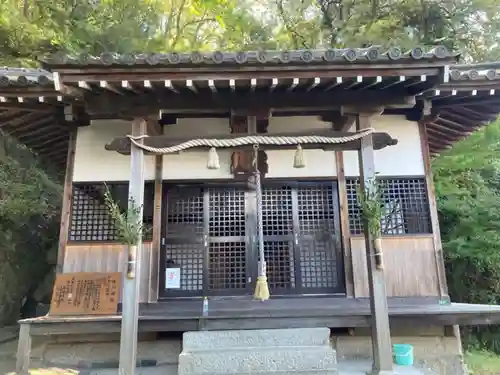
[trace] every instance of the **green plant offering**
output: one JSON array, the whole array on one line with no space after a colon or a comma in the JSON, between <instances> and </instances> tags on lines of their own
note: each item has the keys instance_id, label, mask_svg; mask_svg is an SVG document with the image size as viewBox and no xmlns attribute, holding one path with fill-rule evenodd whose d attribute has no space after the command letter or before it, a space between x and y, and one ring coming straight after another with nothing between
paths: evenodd
<instances>
[{"instance_id":1,"label":"green plant offering","mask_svg":"<svg viewBox=\"0 0 500 375\"><path fill-rule=\"evenodd\" d=\"M360 209L361 215L364 225L368 225L368 231L373 237L377 238L381 236L381 221L384 215L384 208L382 196L384 191L383 187L375 178L371 178L365 184L364 190L360 185L357 189L357 195L358 205Z\"/></svg>"},{"instance_id":2,"label":"green plant offering","mask_svg":"<svg viewBox=\"0 0 500 375\"><path fill-rule=\"evenodd\" d=\"M119 205L113 198L107 184L104 196L104 200L109 214L115 226L117 233L118 241L127 245L136 245L143 234L144 235L150 228L146 227L141 216L141 207L136 205L133 199L129 197L129 209L123 213Z\"/></svg>"},{"instance_id":3,"label":"green plant offering","mask_svg":"<svg viewBox=\"0 0 500 375\"><path fill-rule=\"evenodd\" d=\"M363 225L367 226L368 232L372 238L373 244L376 267L380 269L383 268L381 243L382 225L382 219L384 215L384 206L382 197L384 190L380 183L374 178L366 180L363 189L360 185L357 189L357 200Z\"/></svg>"},{"instance_id":4,"label":"green plant offering","mask_svg":"<svg viewBox=\"0 0 500 375\"><path fill-rule=\"evenodd\" d=\"M127 278L134 279L136 275L137 246L140 238L150 229L145 227L141 212L141 207L136 205L133 199L129 197L129 206L126 212L122 212L121 208L112 197L111 193L107 185L104 195L104 200L109 214L116 228L118 240L122 243L128 245Z\"/></svg>"}]
</instances>

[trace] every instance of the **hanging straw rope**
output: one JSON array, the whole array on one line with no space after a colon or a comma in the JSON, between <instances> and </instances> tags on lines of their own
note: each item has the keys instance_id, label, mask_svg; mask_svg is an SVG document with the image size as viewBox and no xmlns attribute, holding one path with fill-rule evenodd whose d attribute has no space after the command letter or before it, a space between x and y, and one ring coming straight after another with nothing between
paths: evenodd
<instances>
[{"instance_id":1,"label":"hanging straw rope","mask_svg":"<svg viewBox=\"0 0 500 375\"><path fill-rule=\"evenodd\" d=\"M229 139L209 139L207 138L195 139L181 143L177 145L167 147L159 148L148 146L139 142L140 140L149 137L146 135L135 137L131 135L127 135L133 145L143 150L153 154L165 154L174 153L197 147L228 148L253 145L288 145L311 144L341 144L361 139L374 132L374 128L368 128L356 133L352 135L339 137L317 136L313 135L309 136L290 136L252 135Z\"/></svg>"},{"instance_id":2,"label":"hanging straw rope","mask_svg":"<svg viewBox=\"0 0 500 375\"><path fill-rule=\"evenodd\" d=\"M301 144L341 144L361 139L375 132L374 128L369 128L347 136L335 137L311 135L312 136L291 136L251 135L228 139L209 139L207 138L195 139L172 146L159 148L145 145L139 141L149 137L147 135L137 136L127 135L133 145L147 152L154 154L166 154L175 153L189 149L199 147L210 147L209 160L206 166L210 169L216 169L220 167L216 149L219 148L230 148L253 145L254 156L252 163L254 170L254 174L256 189L257 233L258 238L259 260L258 275L254 294L254 298L263 301L267 300L270 296L266 272L266 264L264 248L263 233L262 190L260 172L258 166L258 153L259 145L297 145L297 150L294 160L294 168L303 168L305 165Z\"/></svg>"},{"instance_id":3,"label":"hanging straw rope","mask_svg":"<svg viewBox=\"0 0 500 375\"><path fill-rule=\"evenodd\" d=\"M261 178L259 169L258 168L258 150L259 146L257 144L253 146L254 155L252 163L254 170L254 174L256 190L256 201L257 223L257 230L259 254L258 275L254 295L254 299L262 301L269 299L270 295L269 289L267 281L266 264L264 249L263 230L262 194Z\"/></svg>"}]
</instances>

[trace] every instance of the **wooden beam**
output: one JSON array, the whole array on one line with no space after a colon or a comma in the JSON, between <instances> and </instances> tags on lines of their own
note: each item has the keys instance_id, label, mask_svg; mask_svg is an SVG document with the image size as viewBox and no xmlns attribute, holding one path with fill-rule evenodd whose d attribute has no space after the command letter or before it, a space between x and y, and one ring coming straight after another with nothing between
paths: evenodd
<instances>
[{"instance_id":1,"label":"wooden beam","mask_svg":"<svg viewBox=\"0 0 500 375\"><path fill-rule=\"evenodd\" d=\"M475 126L468 127L457 125L458 126L452 125L448 125L450 124L446 121L442 121L447 119L440 117L439 116L436 120L427 122L427 124L432 125L432 126L445 132L449 132L456 135L468 135L474 130Z\"/></svg>"},{"instance_id":2,"label":"wooden beam","mask_svg":"<svg viewBox=\"0 0 500 375\"><path fill-rule=\"evenodd\" d=\"M37 141L47 138L53 138L54 136L58 136L62 134L66 134L68 132L61 129L62 128L55 127L48 123L47 126L41 127L36 128L35 130L23 132L16 138L22 142L25 140L29 141L31 139L36 138Z\"/></svg>"},{"instance_id":3,"label":"wooden beam","mask_svg":"<svg viewBox=\"0 0 500 375\"><path fill-rule=\"evenodd\" d=\"M485 120L485 116L483 114L479 113L476 111L471 109L466 106L462 106L458 105L455 107L450 107L449 110L452 111L459 113L465 113L469 116L471 116L478 122L482 122Z\"/></svg>"},{"instance_id":4,"label":"wooden beam","mask_svg":"<svg viewBox=\"0 0 500 375\"><path fill-rule=\"evenodd\" d=\"M429 138L431 138L445 144L452 146L458 139L455 137L450 137L442 133L435 129L428 127L426 127L426 132Z\"/></svg>"},{"instance_id":5,"label":"wooden beam","mask_svg":"<svg viewBox=\"0 0 500 375\"><path fill-rule=\"evenodd\" d=\"M345 177L343 151L335 151L336 161L337 179L339 200L341 225L340 225L344 255L344 266L346 289L346 297L355 297L354 292L354 280L352 256L350 242L350 234L349 217L347 197L346 179Z\"/></svg>"},{"instance_id":6,"label":"wooden beam","mask_svg":"<svg viewBox=\"0 0 500 375\"><path fill-rule=\"evenodd\" d=\"M440 99L434 99L433 102L437 107L442 108L447 108L457 106L469 105L488 104L500 104L500 97L498 97L487 95L482 96L476 96L459 99L446 98Z\"/></svg>"},{"instance_id":7,"label":"wooden beam","mask_svg":"<svg viewBox=\"0 0 500 375\"><path fill-rule=\"evenodd\" d=\"M447 133L451 133L455 136L461 137L469 135L469 132L464 130L460 131L458 131L454 128L439 124L435 122L428 122L427 125L428 128L435 128L435 129L440 131L445 134Z\"/></svg>"},{"instance_id":8,"label":"wooden beam","mask_svg":"<svg viewBox=\"0 0 500 375\"><path fill-rule=\"evenodd\" d=\"M63 272L63 268L64 262L66 245L68 240L69 230L71 218L70 219L71 206L73 194L73 176L75 156L77 132L75 130L69 134L69 146L67 154L65 178L64 183L63 196L61 214L60 229L58 247L56 271L58 275Z\"/></svg>"},{"instance_id":9,"label":"wooden beam","mask_svg":"<svg viewBox=\"0 0 500 375\"><path fill-rule=\"evenodd\" d=\"M348 132L349 130L354 124L356 118L354 115L350 115L344 114L340 111L334 111L332 112L326 113L320 116L321 120L323 121L332 123L332 129L336 131L344 132Z\"/></svg>"},{"instance_id":10,"label":"wooden beam","mask_svg":"<svg viewBox=\"0 0 500 375\"><path fill-rule=\"evenodd\" d=\"M376 92L368 91L360 92L352 91L334 92L326 94L322 92L254 92L210 93L210 95L199 95L165 94L160 97L156 93L139 96L124 96L118 97L112 94L104 93L100 95L90 96L87 100L87 110L92 117L107 116L114 113L129 116L136 114L143 116L155 114L160 110L164 112L173 111L201 111L221 109L250 109L254 110L262 108L263 103L269 108L277 109L284 108L319 108L332 109L339 108L343 105L379 107L394 105L401 106L414 105L415 101L414 97L409 95L403 90Z\"/></svg>"},{"instance_id":11,"label":"wooden beam","mask_svg":"<svg viewBox=\"0 0 500 375\"><path fill-rule=\"evenodd\" d=\"M163 155L157 155L154 159L155 171L154 194L153 230L152 237L152 246L150 260L149 297L149 302L156 303L159 297L159 273L161 268L160 261L160 253L162 246L161 242L162 222L162 205L163 183L163 177L162 173L163 167Z\"/></svg>"},{"instance_id":12,"label":"wooden beam","mask_svg":"<svg viewBox=\"0 0 500 375\"><path fill-rule=\"evenodd\" d=\"M103 89L107 90L119 95L124 95L124 93L120 90L115 87L107 81L103 80L102 79L99 83L99 87Z\"/></svg>"},{"instance_id":13,"label":"wooden beam","mask_svg":"<svg viewBox=\"0 0 500 375\"><path fill-rule=\"evenodd\" d=\"M150 147L158 148L162 148L180 144L191 140L200 139L209 139L228 140L242 137L242 134L221 134L200 138L195 136L174 138L167 135L157 136L151 136L144 139L144 144ZM279 133L260 135L264 137L284 136L287 137L312 136L339 137L351 136L357 134L352 132L337 132L330 130L320 130L312 132ZM338 144L313 144L301 143L302 149L325 149L329 150L333 149L342 150L357 150L360 146L360 139ZM104 147L109 151L116 151L122 154L126 154L130 153L131 142L129 138L125 137L117 137ZM397 140L392 138L388 133L372 133L374 149L381 149L388 146L397 144ZM261 145L260 149L265 150L273 149L296 148L296 144L286 145ZM243 146L239 148L248 148L248 146Z\"/></svg>"},{"instance_id":14,"label":"wooden beam","mask_svg":"<svg viewBox=\"0 0 500 375\"><path fill-rule=\"evenodd\" d=\"M67 140L63 140L58 142L54 144L49 144L42 146L44 147L25 145L28 147L38 154L43 156L46 157L52 157L55 155L62 155L66 154L68 149L67 145L68 141Z\"/></svg>"},{"instance_id":15,"label":"wooden beam","mask_svg":"<svg viewBox=\"0 0 500 375\"><path fill-rule=\"evenodd\" d=\"M147 119L147 134L153 136L158 136L163 134L162 127L157 119L153 118L149 118L151 119Z\"/></svg>"},{"instance_id":16,"label":"wooden beam","mask_svg":"<svg viewBox=\"0 0 500 375\"><path fill-rule=\"evenodd\" d=\"M33 103L33 104L26 103L12 102L0 102L0 110L7 110L14 109L23 111L40 112L50 113L54 110L55 106L50 104L40 104L42 103L37 104Z\"/></svg>"},{"instance_id":17,"label":"wooden beam","mask_svg":"<svg viewBox=\"0 0 500 375\"><path fill-rule=\"evenodd\" d=\"M5 122L1 125L2 127L6 126L11 127L16 127L25 123L40 119L40 118L44 119L48 117L50 117L48 113L47 116L46 116L37 112L33 113L29 113L12 118Z\"/></svg>"},{"instance_id":18,"label":"wooden beam","mask_svg":"<svg viewBox=\"0 0 500 375\"><path fill-rule=\"evenodd\" d=\"M36 129L43 126L48 125L48 123L52 123L55 119L51 116L47 116L46 118L45 116L41 118L32 122L26 122L21 126L11 129L10 126L8 131L13 137L17 137L23 134L31 129Z\"/></svg>"},{"instance_id":19,"label":"wooden beam","mask_svg":"<svg viewBox=\"0 0 500 375\"><path fill-rule=\"evenodd\" d=\"M447 117L453 118L456 122L457 121L467 127L477 127L479 122L475 120L470 118L465 115L461 115L454 110L454 109L451 108L444 111L443 111L439 114L440 118Z\"/></svg>"},{"instance_id":20,"label":"wooden beam","mask_svg":"<svg viewBox=\"0 0 500 375\"><path fill-rule=\"evenodd\" d=\"M489 117L497 117L500 112L500 102L494 104L493 106L493 102L487 105L477 104L472 105L468 106L473 108L472 109L480 111L478 112Z\"/></svg>"},{"instance_id":21,"label":"wooden beam","mask_svg":"<svg viewBox=\"0 0 500 375\"><path fill-rule=\"evenodd\" d=\"M62 81L59 73L57 72L53 72L54 88L57 92L62 94L63 95L75 97L83 97L83 93L81 89L76 88L65 85ZM40 96L51 96L49 95L37 95Z\"/></svg>"},{"instance_id":22,"label":"wooden beam","mask_svg":"<svg viewBox=\"0 0 500 375\"><path fill-rule=\"evenodd\" d=\"M459 137L451 134L445 130L444 131L431 125L430 123L426 128L427 132L434 133L435 136L442 138L447 141L452 142L452 143L461 137Z\"/></svg>"},{"instance_id":23,"label":"wooden beam","mask_svg":"<svg viewBox=\"0 0 500 375\"><path fill-rule=\"evenodd\" d=\"M392 348L389 321L389 316L386 286L385 273L383 267L377 267L375 263L375 256L374 239L369 231L366 223L364 223L364 231L368 276L368 282L370 293L370 309L372 318L371 333L373 352L373 375L392 374L393 368ZM361 189L365 189L371 185L375 180L375 169L373 139L371 135L361 139L361 147L358 153L360 175ZM371 127L369 114L358 114L356 121L356 129L360 131Z\"/></svg>"},{"instance_id":24,"label":"wooden beam","mask_svg":"<svg viewBox=\"0 0 500 375\"><path fill-rule=\"evenodd\" d=\"M345 64L341 66L315 65L314 67L306 65L288 65L284 64L269 66L238 66L234 67L226 66L212 66L191 68L175 66L154 68L148 67L129 69L107 67L86 67L83 71L79 68L74 69L57 68L66 83L82 81L94 83L104 79L110 82L119 82L123 80L136 81L150 81L150 83L168 80L176 81L185 80L199 81L218 80L228 81L233 80L243 80L260 79L271 80L275 78L282 80L295 78L304 79L312 79L319 76L323 79L341 77L349 78L358 75L373 77L380 76L385 78L403 75L407 77L436 76L442 72L443 62L439 61L434 62L426 61L420 64L413 62L409 64L394 64L394 62L383 64L372 63L361 66L357 64Z\"/></svg>"},{"instance_id":25,"label":"wooden beam","mask_svg":"<svg viewBox=\"0 0 500 375\"><path fill-rule=\"evenodd\" d=\"M431 165L428 137L426 131L425 124L421 122L419 125L419 129L421 149L424 163L425 177L428 197L434 243L436 268L436 272L438 277L438 292L441 299L449 299L444 263L444 259L440 232L438 212L435 190Z\"/></svg>"},{"instance_id":26,"label":"wooden beam","mask_svg":"<svg viewBox=\"0 0 500 375\"><path fill-rule=\"evenodd\" d=\"M140 92L135 89L134 88L129 81L125 80L124 79L121 83L121 86L122 88L134 93L138 94Z\"/></svg>"},{"instance_id":27,"label":"wooden beam","mask_svg":"<svg viewBox=\"0 0 500 375\"><path fill-rule=\"evenodd\" d=\"M44 137L40 139L27 140L23 141L23 143L30 147L32 147L39 150L43 149L56 147L56 145L64 144L68 142L69 137L69 133L60 133L60 135L47 139Z\"/></svg>"},{"instance_id":28,"label":"wooden beam","mask_svg":"<svg viewBox=\"0 0 500 375\"><path fill-rule=\"evenodd\" d=\"M135 264L135 275L133 278L125 277L123 282L122 305L122 323L120 341L119 368L119 374L134 375L136 366L137 343L139 311L139 290L141 275L141 266L140 262L143 250L141 233L136 245ZM138 209L138 217L143 218L144 188L144 153L141 148L133 146L131 154L131 174L129 186L129 209ZM131 132L133 136L141 136L147 134L147 122L143 119L135 119L132 124L132 130Z\"/></svg>"}]
</instances>

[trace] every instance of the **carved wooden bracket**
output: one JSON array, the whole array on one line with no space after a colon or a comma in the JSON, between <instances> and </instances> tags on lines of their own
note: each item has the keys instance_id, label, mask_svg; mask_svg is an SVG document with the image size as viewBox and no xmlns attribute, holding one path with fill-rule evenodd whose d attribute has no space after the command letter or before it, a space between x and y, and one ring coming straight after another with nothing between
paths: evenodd
<instances>
[{"instance_id":1,"label":"carved wooden bracket","mask_svg":"<svg viewBox=\"0 0 500 375\"><path fill-rule=\"evenodd\" d=\"M252 164L254 150L250 147L240 150L234 151L231 156L231 171L236 179L247 180L249 176L253 174L253 168ZM251 129L249 127L248 116L232 115L230 120L231 134L247 134L251 133ZM263 178L268 171L267 156L265 151L258 151L258 167ZM268 121L268 117L258 117L256 123L256 133L267 133Z\"/></svg>"}]
</instances>

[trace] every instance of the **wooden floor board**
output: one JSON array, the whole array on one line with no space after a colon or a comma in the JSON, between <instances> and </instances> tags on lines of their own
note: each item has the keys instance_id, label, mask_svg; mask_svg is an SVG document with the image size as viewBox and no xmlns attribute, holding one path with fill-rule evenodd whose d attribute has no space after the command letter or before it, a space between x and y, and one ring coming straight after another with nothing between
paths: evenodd
<instances>
[{"instance_id":1,"label":"wooden floor board","mask_svg":"<svg viewBox=\"0 0 500 375\"><path fill-rule=\"evenodd\" d=\"M227 329L281 328L294 327L316 327L320 326L349 328L370 326L370 318L369 299L330 298L314 297L302 298L272 299L263 303L242 298L234 299L228 298L210 300L208 316L202 316L202 300L173 300L151 304L141 304L140 309L139 331L175 331ZM440 304L429 299L402 299L389 299L389 310L391 325L416 326L447 326L455 324L500 324L500 306L461 304ZM22 321L32 324L32 334L59 334L99 332L119 332L121 319L119 315L112 316L80 316L66 317L48 316Z\"/></svg>"}]
</instances>

